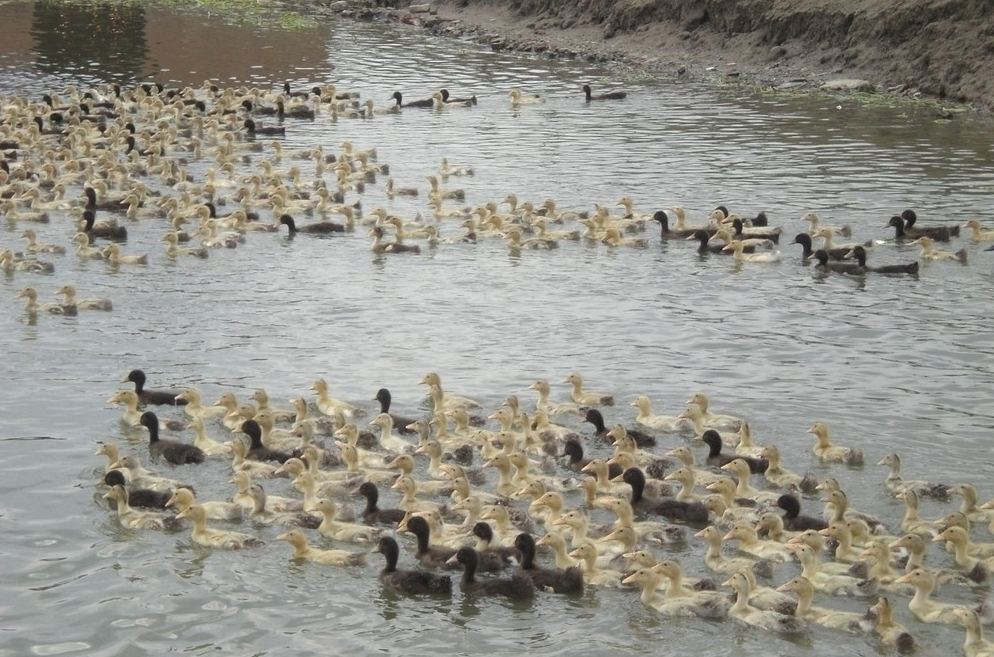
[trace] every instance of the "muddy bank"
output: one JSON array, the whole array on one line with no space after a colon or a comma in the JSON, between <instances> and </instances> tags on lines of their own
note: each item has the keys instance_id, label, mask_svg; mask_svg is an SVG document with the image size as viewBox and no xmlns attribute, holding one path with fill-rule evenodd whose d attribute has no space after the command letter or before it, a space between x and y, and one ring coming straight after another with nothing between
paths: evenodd
<instances>
[{"instance_id":1,"label":"muddy bank","mask_svg":"<svg viewBox=\"0 0 994 657\"><path fill-rule=\"evenodd\" d=\"M388 0L377 8L366 5L362 13L415 23L440 32L472 36L497 48L548 51L560 56L602 57L651 66L678 74L731 76L774 86L820 86L832 80L863 80L857 87L953 101L994 110L994 0L858 0L844 4L815 0L536 0L437 0L428 5ZM345 1L333 3L339 10L355 11L357 5Z\"/></svg>"}]
</instances>

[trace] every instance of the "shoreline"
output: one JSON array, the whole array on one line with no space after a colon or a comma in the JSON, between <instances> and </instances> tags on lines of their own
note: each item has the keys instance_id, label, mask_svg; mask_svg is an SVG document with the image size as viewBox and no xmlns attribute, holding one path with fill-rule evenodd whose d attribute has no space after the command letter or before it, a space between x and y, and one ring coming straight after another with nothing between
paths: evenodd
<instances>
[{"instance_id":1,"label":"shoreline","mask_svg":"<svg viewBox=\"0 0 994 657\"><path fill-rule=\"evenodd\" d=\"M799 37L770 45L756 30L726 35L692 17L678 21L649 16L630 18L628 23L596 15L597 6L606 5L615 14L639 4L634 0L593 0L587 5L597 5L573 16L563 0L440 0L401 7L371 7L360 0L339 0L326 6L334 13L353 18L398 22L419 27L437 35L468 39L497 49L544 54L550 57L620 63L665 76L682 77L717 83L739 83L783 92L867 93L895 100L919 101L933 108L938 118L950 118L955 112L970 111L989 116L994 109L994 95L986 92L988 81L982 72L989 69L994 90L994 56L957 62L957 67L971 71L968 79L961 72L947 74L963 82L956 90L912 77L894 60L901 56L880 44L862 57L824 43L818 48L797 43ZM793 10L800 19L799 33L811 28L811 18L800 5Z\"/></svg>"}]
</instances>

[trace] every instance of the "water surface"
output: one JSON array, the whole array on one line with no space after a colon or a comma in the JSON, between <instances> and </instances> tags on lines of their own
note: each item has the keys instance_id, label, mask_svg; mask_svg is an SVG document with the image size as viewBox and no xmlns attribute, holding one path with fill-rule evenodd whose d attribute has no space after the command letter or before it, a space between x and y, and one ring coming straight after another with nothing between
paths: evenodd
<instances>
[{"instance_id":1,"label":"water surface","mask_svg":"<svg viewBox=\"0 0 994 657\"><path fill-rule=\"evenodd\" d=\"M387 385L401 410L418 411L425 371L440 371L447 388L481 399L488 413L513 393L530 409L533 380L549 378L557 399L566 396L565 375L579 370L591 388L613 392L620 404L605 411L609 422L631 422L635 395L649 394L656 412L676 413L694 391L708 391L717 409L749 418L758 442L776 442L789 468L839 478L855 505L885 518L895 531L904 506L887 496L876 460L891 450L902 454L906 477L973 482L990 498L993 361L990 319L991 254L959 238L950 247L968 246L969 264L924 261L918 278L819 276L785 242L780 265L735 265L726 257L699 258L687 244L666 242L634 250L573 241L552 252L511 253L500 240L441 245L416 257L375 257L362 230L332 240L254 233L238 249L213 251L208 261L167 261L162 252L163 219L144 218L130 225L125 253L150 253L150 264L139 269L54 255L55 275L5 274L0 282L3 394L0 406L0 455L6 472L0 502L6 572L1 606L2 654L160 654L170 649L199 654L324 654L329 650L396 653L507 654L527 649L546 654L656 653L682 644L701 654L821 654L830 644L845 654L869 654L874 640L819 630L784 640L727 622L661 619L625 590L592 590L576 601L543 595L525 606L455 594L450 600L410 600L381 590L377 554L366 568L343 570L293 562L275 527L241 527L259 534L267 545L241 554L204 550L185 534L122 531L92 485L101 461L92 454L102 440L146 456L144 433L119 424L120 409L105 403L129 369L142 366L155 386L197 386L210 401L229 390L243 399L262 386L281 407L323 376L334 394L373 409L372 393ZM586 210L630 194L643 212L679 203L697 223L719 202L747 216L764 209L790 240L809 210L836 224L851 223L858 239L885 238L887 217L909 206L927 223L989 222L992 125L966 116L943 122L919 106L869 107L849 98L780 96L655 79L631 71L487 50L463 41L433 38L405 27L322 19L315 27L286 32L158 6L0 4L0 22L12 27L0 48L0 91L39 99L43 92L157 80L169 85L307 86L332 82L385 106L394 89L416 99L442 86L480 100L476 108L405 113L362 120L287 122L284 149L375 147L399 185L418 185L421 197L386 199L382 180L347 199L405 216L428 215L425 178L443 158L475 167L476 176L446 181L466 190L466 204L554 198L561 207ZM85 296L110 296L116 310L70 318L25 316L15 293L32 284L44 299L69 281ZM828 423L837 441L866 449L866 468L822 467L812 461L808 428L816 419ZM962 628L916 624L899 596L896 611L930 655L960 647ZM169 473L191 478L206 499L231 495L225 463ZM624 103L584 105L581 83L630 91ZM704 574L699 541L665 548L693 573ZM38 239L66 243L73 230L68 215L55 212ZM548 97L545 104L512 111L505 95L511 86ZM911 262L918 248L879 246L873 262ZM979 602L987 593L945 586L942 599ZM20 248L20 226L2 224L3 247ZM288 480L265 482L271 494L292 495ZM922 515L938 518L954 506L925 503ZM818 604L860 610L859 601L822 599ZM238 170L244 176L272 151L268 149ZM190 162L191 175L202 176L211 161ZM442 222L443 236L460 233L452 219ZM778 569L778 583L796 572L788 564ZM933 552L930 563L949 566L947 556ZM683 443L673 436L660 440L664 449Z\"/></svg>"}]
</instances>

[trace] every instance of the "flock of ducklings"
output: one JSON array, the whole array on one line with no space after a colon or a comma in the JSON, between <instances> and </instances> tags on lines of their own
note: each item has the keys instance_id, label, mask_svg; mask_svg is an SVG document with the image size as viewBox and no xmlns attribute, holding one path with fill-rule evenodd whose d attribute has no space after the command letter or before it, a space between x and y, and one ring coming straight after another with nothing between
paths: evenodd
<instances>
[{"instance_id":1,"label":"flock of ducklings","mask_svg":"<svg viewBox=\"0 0 994 657\"><path fill-rule=\"evenodd\" d=\"M697 240L699 253L726 253L741 262L777 262L782 226L769 227L765 212L749 219L720 206L694 226L681 206L642 213L629 195L619 199L620 214L598 203L591 212L558 208L554 199L520 202L515 194L471 206L463 205L465 189L443 187L452 177L472 175L475 168L442 160L439 170L426 173L427 189L395 186L387 163L378 163L376 149L359 149L345 139L334 154L320 144L302 151L285 151L280 138L299 120L365 119L423 106L439 111L477 104L477 98L451 98L445 89L424 100L404 103L396 91L392 107L376 108L371 100L360 103L357 93L326 85L302 92L226 88L206 82L200 88L164 89L158 85L80 93L75 87L34 100L17 96L3 98L0 113L0 207L10 231L26 241L20 250L16 244L0 245L0 267L9 277L18 272L54 274L53 257L104 259L110 268L157 265L149 238L164 244L164 258L208 257L212 249L242 245L252 233L281 231L336 236L366 226L371 250L378 254L409 253L446 243L502 238L513 251L554 249L563 241L592 240L614 247L645 247L656 240L636 235L658 221L661 239ZM809 229L797 234L803 260L814 259L819 271L864 275L871 272L917 273L917 264L875 266L877 240L839 245L835 240L842 229L822 225L814 212L802 217ZM912 210L891 219L896 241L921 245L920 260L966 260L966 250L943 250L936 245L959 235L959 225L919 226ZM384 196L424 196L424 215L406 219L380 206L365 214L358 197L385 175ZM20 289L27 313L75 314L87 307L67 297L61 303L39 301L39 289L33 285ZM994 230L985 230L977 219L969 219L970 242L994 241ZM545 101L513 90L509 94L513 107ZM587 100L617 100L624 92L594 95L586 87ZM132 246L134 238L146 245L142 252ZM96 308L114 305L101 298ZM811 238L824 240L815 249ZM302 223L301 215L317 219Z\"/></svg>"},{"instance_id":2,"label":"flock of ducklings","mask_svg":"<svg viewBox=\"0 0 994 657\"><path fill-rule=\"evenodd\" d=\"M370 553L382 553L381 585L409 594L451 595L457 585L466 594L524 599L556 594L579 594L590 588L632 588L642 603L663 615L728 619L774 632L799 633L814 625L865 637L873 643L905 649L915 646L915 625L904 626L896 619L907 610L915 622L964 625L964 652L971 657L994 654L982 632L991 615L988 603L977 606L994 568L994 543L981 541L981 534L994 533L994 500L981 505L973 484L946 485L902 478L900 457L893 452L879 459L881 492L905 500L904 518L873 518L851 503L838 479L788 470L774 445L755 441L746 419L715 412L706 393L695 393L676 416L655 414L647 395L630 400L631 412L616 408L613 396L588 390L579 372L568 375L569 397L555 401L548 380L533 382L534 405L513 395L489 413L471 398L448 392L436 372L425 374L426 402L408 416L399 415L385 387L372 398L380 405L371 409L331 396L326 380L315 379L312 398L295 397L290 408L277 408L262 388L242 404L230 390L208 405L198 389L147 389L145 373L134 369L109 401L124 406L122 422L147 429L148 449L123 455L112 441L96 451L107 459L100 483L121 525L130 530L165 529L187 533L193 542L214 549L252 548L263 543L253 528L280 525L292 558L342 567L366 565ZM866 457L861 449L834 443L828 425L818 421L807 431L814 437L809 464L820 470L863 466ZM234 492L225 500L203 500L193 491L203 468L229 470ZM918 505L923 496L947 504L957 495L962 501L942 519L921 518ZM707 549L700 563L677 560L673 549L697 541ZM974 603L943 601L934 597L937 586L962 590ZM185 426L193 430L193 442L159 435ZM820 513L803 514L800 501L814 508L818 494L824 503ZM168 477L145 467L150 456L160 472L173 463ZM613 412L623 422L607 424L604 414ZM360 496L366 500L357 513L351 503Z\"/></svg>"},{"instance_id":3,"label":"flock of ducklings","mask_svg":"<svg viewBox=\"0 0 994 657\"><path fill-rule=\"evenodd\" d=\"M415 593L449 593L453 582L434 568L461 567L463 588L521 598L605 586L635 586L642 602L664 614L728 617L769 629L799 632L806 623L869 633L885 644L908 645L913 634L894 621L890 607L911 593L909 612L922 622L963 623L968 655L991 654L975 610L931 598L936 581L970 586L987 581L994 550L972 530L994 518L971 485L937 489L902 480L897 455L885 456L887 490L904 496L908 514L890 527L851 509L837 479L814 480L785 469L775 446L754 444L746 422L714 414L702 394L675 417L654 416L647 398L638 398L635 426L604 426L605 396L583 392L580 375L571 375L571 401L553 405L548 384L537 381L538 402L529 413L512 397L485 419L500 428L474 427L472 401L443 392L438 375L426 375L432 411L412 422L393 418L385 395L371 435L354 423L363 410L330 397L325 382L315 381L316 400L295 399L292 417L269 407L266 393L257 391L251 404L239 404L231 392L207 406L194 388L157 398L133 372L136 390L121 390L110 399L125 406L123 420L149 431L149 455L188 471L230 459L236 491L229 501L199 500L176 482L146 470L143 454L120 455L112 442L99 449L108 459L107 498L127 529L190 527L192 541L219 549L258 545L258 536L218 526L224 522L286 523L294 557L345 566L363 563L372 545L385 557L384 585ZM682 207L639 213L629 195L618 200L623 214L597 204L592 212L560 209L552 198L536 204L514 196L464 207L465 190L444 187L453 177L474 175L473 167L448 163L427 175L428 190L396 186L374 149L359 149L346 139L333 154L320 145L298 152L284 149L280 139L299 120L365 120L417 106L395 93L393 107L379 108L329 84L302 94L204 86L170 91L156 85L82 93L73 88L38 100L7 96L0 109L0 207L10 231L27 242L0 248L0 267L8 277L56 274L55 257L105 260L109 267L152 267L166 259L207 258L218 248L237 248L256 232L340 236L365 226L375 255L414 253L443 244L503 239L513 251L554 249L563 241L591 240L615 247L646 247L656 240L637 235L658 221L659 239L696 241L698 253L725 253L742 262L776 262L782 227L768 227L765 213L748 220L719 206L695 227ZM811 212L794 240L822 272L915 274L918 264L873 266L877 241L839 245L833 240L847 228L826 226ZM918 226L913 211L891 218L896 240L920 244L920 258L965 260L965 252L936 249L936 243L958 238L958 225ZM50 287L62 302L41 302L37 284L19 290L30 315L112 309L120 300L77 298L75 284ZM385 175L384 196L425 198L427 219L408 220L379 207L365 214L358 198ZM825 424L812 426L815 461L859 463L861 452L833 445ZM917 518L918 497L925 493L963 496L962 508L937 522ZM152 403L180 404L196 437L190 445L158 436L178 428L175 419L142 410ZM693 578L663 552L666 545L697 538L709 545L703 564L689 564ZM877 600L866 617L811 604L813 595L873 596ZM800 515L797 495L825 494L824 518ZM413 533L420 569L403 568L396 530L403 545ZM429 103L437 112L478 103L436 92ZM272 477L292 477L294 491L284 499L266 493ZM352 520L337 516L355 493L367 498L365 510ZM776 590L757 583L786 568L796 571ZM994 232L969 220L972 242L994 241ZM158 258L131 246L152 237L164 244ZM378 507L379 489L399 490L395 509ZM928 564L922 558L932 541L951 546ZM512 108L543 102L511 91ZM610 444L612 455L587 461L584 456ZM223 427L236 433L229 441L210 438ZM669 450L651 448L675 431ZM177 509L177 514L142 509L143 504ZM722 543L735 541L739 552L729 557ZM565 420L579 411L587 424ZM417 438L396 435L410 426Z\"/></svg>"}]
</instances>

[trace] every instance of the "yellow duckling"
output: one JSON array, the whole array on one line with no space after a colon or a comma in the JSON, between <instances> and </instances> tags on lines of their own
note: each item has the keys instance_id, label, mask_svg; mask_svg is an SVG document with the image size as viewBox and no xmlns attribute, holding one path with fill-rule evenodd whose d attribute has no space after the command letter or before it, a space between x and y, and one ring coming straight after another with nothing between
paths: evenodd
<instances>
[{"instance_id":1,"label":"yellow duckling","mask_svg":"<svg viewBox=\"0 0 994 657\"><path fill-rule=\"evenodd\" d=\"M797 606L794 612L794 616L807 619L821 626L857 633L863 632L864 614L834 610L813 606L812 601L814 593L814 588L810 582L802 576L798 576L779 586L776 590L780 592L789 592L797 595Z\"/></svg>"},{"instance_id":2,"label":"yellow duckling","mask_svg":"<svg viewBox=\"0 0 994 657\"><path fill-rule=\"evenodd\" d=\"M63 305L74 305L81 310L96 310L109 311L113 309L113 304L110 299L92 298L86 298L78 299L76 296L77 291L75 287L67 284L60 287L55 293L56 295L63 294Z\"/></svg>"},{"instance_id":3,"label":"yellow duckling","mask_svg":"<svg viewBox=\"0 0 994 657\"><path fill-rule=\"evenodd\" d=\"M138 426L143 412L138 408L140 401L138 395L132 390L119 390L106 401L109 403L120 404L125 406L121 419L126 425L133 426Z\"/></svg>"},{"instance_id":4,"label":"yellow duckling","mask_svg":"<svg viewBox=\"0 0 994 657\"><path fill-rule=\"evenodd\" d=\"M596 564L598 555L596 547L589 542L578 547L569 553L570 557L577 559L581 565L585 582L591 586L612 587L620 587L624 574L615 570L598 568Z\"/></svg>"},{"instance_id":5,"label":"yellow duckling","mask_svg":"<svg viewBox=\"0 0 994 657\"><path fill-rule=\"evenodd\" d=\"M26 298L25 311L30 315L35 315L41 313L46 313L55 315L72 316L77 316L77 307L56 303L39 303L37 300L37 292L35 288L31 287L26 287L17 293L16 298Z\"/></svg>"},{"instance_id":6,"label":"yellow duckling","mask_svg":"<svg viewBox=\"0 0 994 657\"><path fill-rule=\"evenodd\" d=\"M160 241L167 242L166 255L171 258L186 256L198 257L204 259L208 257L209 251L207 247L182 247L178 246L179 236L176 231L170 231L163 236Z\"/></svg>"},{"instance_id":7,"label":"yellow duckling","mask_svg":"<svg viewBox=\"0 0 994 657\"><path fill-rule=\"evenodd\" d=\"M189 488L181 487L176 490L166 503L166 508L176 506L180 511L184 511L193 504L199 503L204 510L207 518L212 519L234 521L240 521L243 516L243 507L239 504L232 502L214 501L198 502L194 494Z\"/></svg>"},{"instance_id":8,"label":"yellow duckling","mask_svg":"<svg viewBox=\"0 0 994 657\"><path fill-rule=\"evenodd\" d=\"M205 510L198 504L192 504L185 510L177 514L176 518L189 518L194 525L191 534L191 539L202 546L226 549L240 549L259 545L263 543L257 538L244 533L207 527Z\"/></svg>"},{"instance_id":9,"label":"yellow duckling","mask_svg":"<svg viewBox=\"0 0 994 657\"><path fill-rule=\"evenodd\" d=\"M123 486L115 485L102 498L116 502L118 520L122 527L129 529L141 529L162 530L165 525L165 517L157 513L137 511L128 505L128 494Z\"/></svg>"},{"instance_id":10,"label":"yellow duckling","mask_svg":"<svg viewBox=\"0 0 994 657\"><path fill-rule=\"evenodd\" d=\"M934 242L932 238L923 235L910 244L918 244L922 247L919 256L920 259L931 260L957 260L965 264L967 260L967 251L965 247L956 252L938 250L934 246Z\"/></svg>"},{"instance_id":11,"label":"yellow duckling","mask_svg":"<svg viewBox=\"0 0 994 657\"><path fill-rule=\"evenodd\" d=\"M34 230L29 228L22 232L21 237L26 239L27 243L24 250L28 253L44 253L65 254L67 249L63 246L50 243L41 243L36 241L36 234Z\"/></svg>"},{"instance_id":12,"label":"yellow duckling","mask_svg":"<svg viewBox=\"0 0 994 657\"><path fill-rule=\"evenodd\" d=\"M985 639L981 622L977 613L972 610L961 608L953 611L958 620L966 629L966 637L963 646L964 657L994 657L994 643Z\"/></svg>"},{"instance_id":13,"label":"yellow duckling","mask_svg":"<svg viewBox=\"0 0 994 657\"><path fill-rule=\"evenodd\" d=\"M914 637L908 632L904 626L892 620L892 605L887 597L881 596L871 609L875 616L874 632L880 639L883 646L896 647L903 653L914 649L916 644Z\"/></svg>"},{"instance_id":14,"label":"yellow duckling","mask_svg":"<svg viewBox=\"0 0 994 657\"><path fill-rule=\"evenodd\" d=\"M583 389L583 378L579 373L573 372L566 377L563 383L569 383L572 387L570 398L575 403L579 405L614 405L614 396L595 392L585 392Z\"/></svg>"},{"instance_id":15,"label":"yellow duckling","mask_svg":"<svg viewBox=\"0 0 994 657\"><path fill-rule=\"evenodd\" d=\"M109 262L114 265L125 264L148 264L148 254L136 255L131 254L127 255L121 254L120 246L117 244L109 244L103 250L103 257Z\"/></svg>"},{"instance_id":16,"label":"yellow duckling","mask_svg":"<svg viewBox=\"0 0 994 657\"><path fill-rule=\"evenodd\" d=\"M202 417L193 417L189 423L189 427L195 430L195 439L193 444L209 456L230 456L231 452L231 447L219 441L212 439L207 435L204 423Z\"/></svg>"},{"instance_id":17,"label":"yellow duckling","mask_svg":"<svg viewBox=\"0 0 994 657\"><path fill-rule=\"evenodd\" d=\"M545 102L545 98L539 95L530 96L526 96L518 89L511 89L508 93L512 108L515 109L519 106L524 105L540 104Z\"/></svg>"},{"instance_id":18,"label":"yellow duckling","mask_svg":"<svg viewBox=\"0 0 994 657\"><path fill-rule=\"evenodd\" d=\"M864 450L835 445L831 441L827 425L823 422L816 422L806 432L815 435L817 442L812 448L812 452L822 462L844 463L848 465L862 465L864 460L863 455Z\"/></svg>"},{"instance_id":19,"label":"yellow duckling","mask_svg":"<svg viewBox=\"0 0 994 657\"><path fill-rule=\"evenodd\" d=\"M650 399L645 395L640 395L630 404L638 408L638 413L635 418L635 422L654 430L666 433L685 431L689 431L693 429L693 425L687 419L674 416L659 415L652 413Z\"/></svg>"},{"instance_id":20,"label":"yellow duckling","mask_svg":"<svg viewBox=\"0 0 994 657\"><path fill-rule=\"evenodd\" d=\"M367 552L361 552L354 553L344 550L327 550L310 547L304 534L297 529L278 535L277 539L286 541L294 548L293 558L305 560L327 565L344 566L364 565L366 562Z\"/></svg>"},{"instance_id":21,"label":"yellow duckling","mask_svg":"<svg viewBox=\"0 0 994 657\"><path fill-rule=\"evenodd\" d=\"M372 542L380 536L381 530L365 525L337 520L338 506L332 499L322 498L317 503L315 508L322 516L322 521L318 528L318 532L324 536L336 540L360 543Z\"/></svg>"},{"instance_id":22,"label":"yellow duckling","mask_svg":"<svg viewBox=\"0 0 994 657\"><path fill-rule=\"evenodd\" d=\"M911 583L915 588L915 593L908 605L910 611L920 622L931 623L955 624L960 622L955 612L963 607L956 605L936 601L930 598L935 586L935 581L931 572L924 568L917 568L897 579L894 583Z\"/></svg>"},{"instance_id":23,"label":"yellow duckling","mask_svg":"<svg viewBox=\"0 0 994 657\"><path fill-rule=\"evenodd\" d=\"M744 244L739 240L733 240L721 250L732 252L733 258L738 262L769 263L779 262L782 258L781 253L778 251L755 253L744 253Z\"/></svg>"},{"instance_id":24,"label":"yellow duckling","mask_svg":"<svg viewBox=\"0 0 994 657\"><path fill-rule=\"evenodd\" d=\"M777 632L794 633L806 630L806 624L804 620L795 616L787 616L776 612L760 609L749 604L749 599L752 587L749 579L744 573L736 573L729 579L722 583L722 586L732 587L736 594L736 600L730 608L728 612L729 617L764 630Z\"/></svg>"},{"instance_id":25,"label":"yellow duckling","mask_svg":"<svg viewBox=\"0 0 994 657\"><path fill-rule=\"evenodd\" d=\"M983 230L982 226L979 220L975 218L970 218L963 227L972 229L971 242L977 243L979 242L994 241L994 230Z\"/></svg>"}]
</instances>

